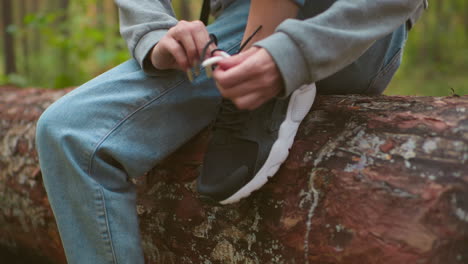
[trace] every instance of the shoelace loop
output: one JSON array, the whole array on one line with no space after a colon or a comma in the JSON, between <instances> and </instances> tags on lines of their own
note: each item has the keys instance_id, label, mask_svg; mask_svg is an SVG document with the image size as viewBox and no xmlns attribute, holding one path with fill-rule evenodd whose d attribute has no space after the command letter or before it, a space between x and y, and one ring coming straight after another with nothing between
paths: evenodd
<instances>
[{"instance_id":1,"label":"shoelace loop","mask_svg":"<svg viewBox=\"0 0 468 264\"><path fill-rule=\"evenodd\" d=\"M226 99L222 99L222 101L218 115L216 120L214 124L214 129L221 129L226 130L232 132L238 132L243 129L243 125L247 119L249 115L249 111L245 111L237 109L237 107L230 100Z\"/></svg>"},{"instance_id":2,"label":"shoelace loop","mask_svg":"<svg viewBox=\"0 0 468 264\"><path fill-rule=\"evenodd\" d=\"M249 116L249 111L244 110L240 110L235 106L233 102L228 99L223 98L217 118L214 124L214 129L221 129L226 130L232 133L242 131L243 125L246 121ZM202 62L202 67L205 67L207 74L211 75L211 67L224 58L231 56L225 52L221 49L216 49L211 52L212 57L207 59ZM241 52L262 27L261 24L246 40L240 47L237 53ZM208 47L213 43L217 43L216 35L210 34L210 40L205 46L202 53L202 58L205 58ZM213 56L215 51L220 51L220 54L217 56Z\"/></svg>"}]
</instances>

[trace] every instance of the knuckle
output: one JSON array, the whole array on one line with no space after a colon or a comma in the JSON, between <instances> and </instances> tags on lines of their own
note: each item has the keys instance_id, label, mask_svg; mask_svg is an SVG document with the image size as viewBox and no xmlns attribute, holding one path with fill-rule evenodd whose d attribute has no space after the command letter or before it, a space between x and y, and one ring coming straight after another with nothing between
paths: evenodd
<instances>
[{"instance_id":1,"label":"knuckle","mask_svg":"<svg viewBox=\"0 0 468 264\"><path fill-rule=\"evenodd\" d=\"M224 79L222 75L218 70L214 70L213 73L213 77L218 84L220 85L224 85Z\"/></svg>"},{"instance_id":2,"label":"knuckle","mask_svg":"<svg viewBox=\"0 0 468 264\"><path fill-rule=\"evenodd\" d=\"M222 87L219 87L219 91L222 97L227 98L228 98L226 91L227 90L222 89Z\"/></svg>"},{"instance_id":3,"label":"knuckle","mask_svg":"<svg viewBox=\"0 0 468 264\"><path fill-rule=\"evenodd\" d=\"M270 74L264 74L261 79L263 85L270 86L274 81L274 77Z\"/></svg>"},{"instance_id":4,"label":"knuckle","mask_svg":"<svg viewBox=\"0 0 468 264\"><path fill-rule=\"evenodd\" d=\"M242 106L243 108L242 102L238 99L233 99L232 101L238 109L243 109Z\"/></svg>"},{"instance_id":5,"label":"knuckle","mask_svg":"<svg viewBox=\"0 0 468 264\"><path fill-rule=\"evenodd\" d=\"M261 103L260 100L258 100L253 102L249 105L248 106L248 110L255 110L260 104Z\"/></svg>"},{"instance_id":6,"label":"knuckle","mask_svg":"<svg viewBox=\"0 0 468 264\"><path fill-rule=\"evenodd\" d=\"M184 34L187 30L186 22L185 24L184 21L182 21L178 23L175 27L171 28L173 34L175 35L179 35Z\"/></svg>"},{"instance_id":7,"label":"knuckle","mask_svg":"<svg viewBox=\"0 0 468 264\"><path fill-rule=\"evenodd\" d=\"M184 26L182 27L177 28L177 31L176 31L179 36L186 34L187 30L187 27Z\"/></svg>"},{"instance_id":8,"label":"knuckle","mask_svg":"<svg viewBox=\"0 0 468 264\"><path fill-rule=\"evenodd\" d=\"M165 37L168 36L172 36L174 32L175 27L171 27L171 29L170 27L167 33L166 33Z\"/></svg>"},{"instance_id":9,"label":"knuckle","mask_svg":"<svg viewBox=\"0 0 468 264\"><path fill-rule=\"evenodd\" d=\"M200 20L196 20L194 21L193 21L192 25L195 30L202 30L204 27L203 21L202 23Z\"/></svg>"},{"instance_id":10,"label":"knuckle","mask_svg":"<svg viewBox=\"0 0 468 264\"><path fill-rule=\"evenodd\" d=\"M166 45L163 47L171 53L171 54L176 55L178 54L178 48L174 45Z\"/></svg>"},{"instance_id":11,"label":"knuckle","mask_svg":"<svg viewBox=\"0 0 468 264\"><path fill-rule=\"evenodd\" d=\"M195 56L195 54L197 51L195 46L191 45L187 46L189 47L185 47L188 53L194 56Z\"/></svg>"},{"instance_id":12,"label":"knuckle","mask_svg":"<svg viewBox=\"0 0 468 264\"><path fill-rule=\"evenodd\" d=\"M229 86L227 85L226 81L222 78L218 79L217 80L218 84L224 89Z\"/></svg>"},{"instance_id":13,"label":"knuckle","mask_svg":"<svg viewBox=\"0 0 468 264\"><path fill-rule=\"evenodd\" d=\"M192 22L188 24L187 27L192 31L197 29L198 28L196 24L197 23Z\"/></svg>"},{"instance_id":14,"label":"knuckle","mask_svg":"<svg viewBox=\"0 0 468 264\"><path fill-rule=\"evenodd\" d=\"M244 100L238 99L234 99L234 103L238 109L243 110L248 110L248 106L245 102Z\"/></svg>"},{"instance_id":15,"label":"knuckle","mask_svg":"<svg viewBox=\"0 0 468 264\"><path fill-rule=\"evenodd\" d=\"M173 27L169 29L168 34L169 35L172 37L173 37L177 35L179 31L179 28L177 27Z\"/></svg>"},{"instance_id":16,"label":"knuckle","mask_svg":"<svg viewBox=\"0 0 468 264\"><path fill-rule=\"evenodd\" d=\"M181 58L179 61L179 63L178 63L180 67L184 69L189 67L187 60L185 58Z\"/></svg>"}]
</instances>

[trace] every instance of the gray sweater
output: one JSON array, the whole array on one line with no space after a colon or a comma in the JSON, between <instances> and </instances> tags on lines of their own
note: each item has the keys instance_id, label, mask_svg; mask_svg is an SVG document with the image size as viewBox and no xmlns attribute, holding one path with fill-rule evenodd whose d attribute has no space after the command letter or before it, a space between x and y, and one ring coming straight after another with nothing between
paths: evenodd
<instances>
[{"instance_id":1,"label":"gray sweater","mask_svg":"<svg viewBox=\"0 0 468 264\"><path fill-rule=\"evenodd\" d=\"M401 25L408 21L413 22L423 8L427 6L427 0L336 0L318 0L314 3L328 2L328 6L325 11L317 15L316 8L311 8L313 3L307 4L301 8L304 19L289 19L280 24L273 35L254 44L264 48L271 54L281 73L285 84L286 94L289 94L301 85L318 81L327 77L347 66L358 58L377 40L389 34ZM120 30L133 56L138 62L146 73L150 75L157 75L161 73L152 67L145 58L154 45L160 40L170 27L174 26L177 22L169 0L116 0L120 13ZM212 0L212 7L217 3L227 3L233 0ZM221 10L215 7L216 13Z\"/></svg>"}]
</instances>

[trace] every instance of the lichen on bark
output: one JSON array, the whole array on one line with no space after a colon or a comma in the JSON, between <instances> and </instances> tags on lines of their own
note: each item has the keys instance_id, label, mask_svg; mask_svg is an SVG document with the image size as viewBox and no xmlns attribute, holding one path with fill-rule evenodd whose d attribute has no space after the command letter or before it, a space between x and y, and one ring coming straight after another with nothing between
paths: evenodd
<instances>
[{"instance_id":1,"label":"lichen on bark","mask_svg":"<svg viewBox=\"0 0 468 264\"><path fill-rule=\"evenodd\" d=\"M201 263L206 264L229 263L441 263L464 263L468 261L468 114L468 97L373 97L349 95L345 96L319 96L313 108L302 124L288 158L279 171L260 191L234 205L218 206L203 203L198 199L195 182L209 137L209 131L203 132L145 175L134 181L138 193L137 208L147 263ZM52 102L68 91L2 88L0 93L0 244L10 247L25 248L48 257L57 263L65 263L59 237L43 186L34 148L34 125L41 112Z\"/></svg>"}]
</instances>

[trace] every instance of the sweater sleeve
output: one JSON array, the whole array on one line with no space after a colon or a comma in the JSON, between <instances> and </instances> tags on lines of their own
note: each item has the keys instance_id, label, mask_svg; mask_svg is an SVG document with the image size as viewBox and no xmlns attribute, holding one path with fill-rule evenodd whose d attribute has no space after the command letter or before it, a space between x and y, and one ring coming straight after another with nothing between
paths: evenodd
<instances>
[{"instance_id":1,"label":"sweater sleeve","mask_svg":"<svg viewBox=\"0 0 468 264\"><path fill-rule=\"evenodd\" d=\"M178 21L175 17L170 0L114 0L119 8L120 28L120 33L125 40L132 55L142 68L144 72L150 75L157 75L161 71L154 68L150 62L145 59L147 55L158 41L167 33L168 29L176 25Z\"/></svg>"},{"instance_id":2,"label":"sweater sleeve","mask_svg":"<svg viewBox=\"0 0 468 264\"><path fill-rule=\"evenodd\" d=\"M393 32L396 28L405 23L408 19L425 1L421 0L337 0L329 9L314 17L303 20L289 19L280 24L273 35L254 44L267 50L273 58L279 69L284 81L286 95L290 94L301 85L318 81L327 77L339 71L357 59L377 40Z\"/></svg>"}]
</instances>

